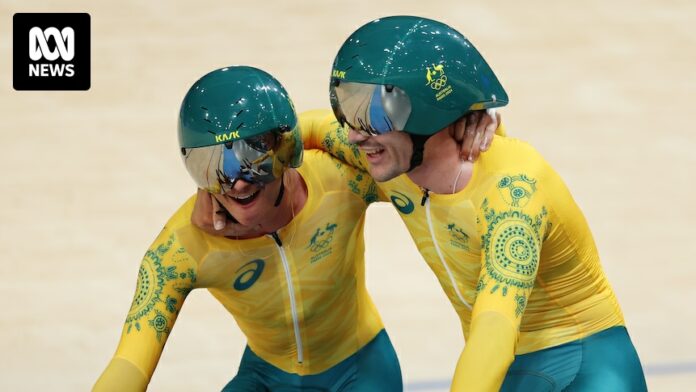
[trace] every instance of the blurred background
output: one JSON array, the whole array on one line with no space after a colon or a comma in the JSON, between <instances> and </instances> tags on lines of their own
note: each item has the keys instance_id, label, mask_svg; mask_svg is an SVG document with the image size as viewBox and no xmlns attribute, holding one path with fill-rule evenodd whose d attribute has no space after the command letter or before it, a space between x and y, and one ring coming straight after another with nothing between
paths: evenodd
<instances>
[{"instance_id":1,"label":"blurred background","mask_svg":"<svg viewBox=\"0 0 696 392\"><path fill-rule=\"evenodd\" d=\"M483 1L261 1L143 2L0 0L0 143L5 147L0 156L0 303L0 390L27 391L46 389L57 391L89 390L114 353L134 290L140 258L167 219L195 189L178 155L176 123L180 102L191 83L210 70L232 64L255 65L273 74L287 87L299 111L329 106L327 90L332 59L342 42L359 26L379 16L413 14L441 20L460 30L479 48L507 90L512 103L501 111L509 135L531 142L563 176L590 223L609 279L618 295L633 340L642 359L651 391L681 391L696 383L696 265L693 260L696 216L696 137L690 128L695 112L690 105L696 85L696 4L692 1ZM446 391L463 342L457 318L435 278L421 258L394 210L387 204L370 207L367 225L368 283L401 360L407 391ZM12 15L17 12L88 12L91 16L91 90L69 92L16 92L12 86ZM219 390L236 372L245 342L231 316L204 290L189 295L149 387L152 391Z\"/></svg>"}]
</instances>

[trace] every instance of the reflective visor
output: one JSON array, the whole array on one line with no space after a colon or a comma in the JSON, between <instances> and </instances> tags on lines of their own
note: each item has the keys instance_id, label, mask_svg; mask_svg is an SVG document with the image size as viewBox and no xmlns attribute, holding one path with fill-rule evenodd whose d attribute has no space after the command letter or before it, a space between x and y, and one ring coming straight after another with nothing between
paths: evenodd
<instances>
[{"instance_id":1,"label":"reflective visor","mask_svg":"<svg viewBox=\"0 0 696 392\"><path fill-rule=\"evenodd\" d=\"M274 132L268 132L261 135L245 139L232 141L227 143L202 147L182 149L183 159L188 171L200 188L212 193L224 193L230 190L239 179L249 182L263 185L272 182L282 174L282 170L274 170L274 150L280 143L281 134Z\"/></svg>"},{"instance_id":2,"label":"reflective visor","mask_svg":"<svg viewBox=\"0 0 696 392\"><path fill-rule=\"evenodd\" d=\"M403 130L411 113L411 104L410 99L404 91L396 86L346 82L334 79L330 89L332 107L337 118L342 124L346 123L356 131L372 135L383 134L395 130Z\"/></svg>"}]
</instances>

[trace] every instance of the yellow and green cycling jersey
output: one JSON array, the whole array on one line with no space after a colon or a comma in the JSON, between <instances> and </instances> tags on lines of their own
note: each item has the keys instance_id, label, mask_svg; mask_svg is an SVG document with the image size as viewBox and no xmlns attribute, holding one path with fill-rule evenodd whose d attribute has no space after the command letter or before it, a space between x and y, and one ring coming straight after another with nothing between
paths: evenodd
<instances>
[{"instance_id":1,"label":"yellow and green cycling jersey","mask_svg":"<svg viewBox=\"0 0 696 392\"><path fill-rule=\"evenodd\" d=\"M488 151L482 154L474 164L472 177L466 187L456 194L433 194L418 186L405 174L386 182L377 184L381 201L390 201L397 209L424 259L435 274L461 320L466 346L459 360L453 390L498 390L516 354L523 354L577 340L624 323L618 303L601 267L597 250L586 220L560 177L535 149L526 143L508 137L497 137ZM318 110L302 114L302 129L306 147L320 148L356 167L365 169L367 165L364 155L347 141L347 131L338 124L330 111Z\"/></svg>"},{"instance_id":2,"label":"yellow and green cycling jersey","mask_svg":"<svg viewBox=\"0 0 696 392\"><path fill-rule=\"evenodd\" d=\"M377 198L375 184L369 176L319 151L307 151L299 171L306 184L308 194L306 203L289 224L272 235L240 240L208 235L191 224L195 195L174 214L146 253L139 269L136 291L115 355L95 386L94 390L144 390L156 366L166 341L188 293L197 288L206 288L231 313L248 340L248 345L259 358L286 372L301 375L321 373L354 354L374 338L384 328L381 319L365 287L363 229L366 206Z\"/></svg>"}]
</instances>

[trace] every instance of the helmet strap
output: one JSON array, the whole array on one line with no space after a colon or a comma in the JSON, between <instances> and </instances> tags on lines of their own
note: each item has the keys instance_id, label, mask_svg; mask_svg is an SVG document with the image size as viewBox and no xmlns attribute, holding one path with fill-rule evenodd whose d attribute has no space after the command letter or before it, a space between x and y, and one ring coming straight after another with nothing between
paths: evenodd
<instances>
[{"instance_id":1,"label":"helmet strap","mask_svg":"<svg viewBox=\"0 0 696 392\"><path fill-rule=\"evenodd\" d=\"M424 147L427 140L433 135L418 135L407 133L411 139L412 143L412 155L410 161L410 165L408 169L409 172L413 170L422 163L423 159L424 151Z\"/></svg>"},{"instance_id":2,"label":"helmet strap","mask_svg":"<svg viewBox=\"0 0 696 392\"><path fill-rule=\"evenodd\" d=\"M239 223L239 222L229 211L226 207L221 204L218 206L222 209L217 211L218 214L224 214L227 220L228 220L235 224Z\"/></svg>"},{"instance_id":3,"label":"helmet strap","mask_svg":"<svg viewBox=\"0 0 696 392\"><path fill-rule=\"evenodd\" d=\"M280 204L282 200L284 193L285 189L284 182L284 174L281 178L281 182L279 191L278 195L274 204L274 207L278 207Z\"/></svg>"}]
</instances>

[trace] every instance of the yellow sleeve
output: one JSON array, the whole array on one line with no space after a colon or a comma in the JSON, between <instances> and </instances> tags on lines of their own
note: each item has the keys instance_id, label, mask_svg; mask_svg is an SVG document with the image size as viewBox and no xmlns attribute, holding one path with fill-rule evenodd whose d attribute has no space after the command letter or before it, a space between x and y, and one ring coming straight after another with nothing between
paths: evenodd
<instances>
[{"instance_id":1,"label":"yellow sleeve","mask_svg":"<svg viewBox=\"0 0 696 392\"><path fill-rule=\"evenodd\" d=\"M350 167L357 169L359 173L355 176L356 180L349 184L355 193L359 193L368 204L377 201L390 201L370 176L367 170L367 162L364 155L357 146L349 143L348 138L348 130L338 123L332 111L327 109L317 109L304 112L299 115L300 127L305 150L317 149L328 153Z\"/></svg>"},{"instance_id":2,"label":"yellow sleeve","mask_svg":"<svg viewBox=\"0 0 696 392\"><path fill-rule=\"evenodd\" d=\"M536 180L523 174L501 176L494 187L488 191L479 208L478 223L482 236L481 253L481 270L477 286L477 295L473 308L469 337L458 362L452 387L452 391L492 391L500 389L508 368L513 361L518 338L520 324L538 272L541 248L548 221L543 195L537 191Z\"/></svg>"},{"instance_id":3,"label":"yellow sleeve","mask_svg":"<svg viewBox=\"0 0 696 392\"><path fill-rule=\"evenodd\" d=\"M501 122L498 126L495 131L495 135L505 137L507 137L507 134L505 128L501 120Z\"/></svg>"},{"instance_id":4,"label":"yellow sleeve","mask_svg":"<svg viewBox=\"0 0 696 392\"><path fill-rule=\"evenodd\" d=\"M186 252L177 240L176 235L165 227L146 253L139 268L136 290L115 355L94 386L93 391L145 391L173 325L187 295L194 287L196 280L196 263Z\"/></svg>"},{"instance_id":5,"label":"yellow sleeve","mask_svg":"<svg viewBox=\"0 0 696 392\"><path fill-rule=\"evenodd\" d=\"M319 149L326 152L347 164L363 171L367 171L367 162L365 157L356 145L349 143L348 138L348 130L339 124L331 110L323 109L317 109L304 112L299 115L300 127L305 149Z\"/></svg>"},{"instance_id":6,"label":"yellow sleeve","mask_svg":"<svg viewBox=\"0 0 696 392\"><path fill-rule=\"evenodd\" d=\"M367 166L366 159L355 145L351 145L348 141L348 130L340 125L336 119L332 111L328 109L314 109L299 114L300 128L305 149L309 150L314 149L322 150L329 153L354 167L366 170ZM495 131L495 135L505 137L507 136L506 130L502 120Z\"/></svg>"},{"instance_id":7,"label":"yellow sleeve","mask_svg":"<svg viewBox=\"0 0 696 392\"><path fill-rule=\"evenodd\" d=\"M386 201L386 195L378 188L376 183L369 173L353 167L337 160L333 160L338 169L341 176L347 179L347 184L351 191L362 199L366 205L379 201Z\"/></svg>"}]
</instances>

